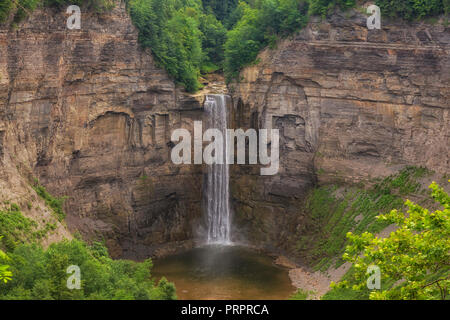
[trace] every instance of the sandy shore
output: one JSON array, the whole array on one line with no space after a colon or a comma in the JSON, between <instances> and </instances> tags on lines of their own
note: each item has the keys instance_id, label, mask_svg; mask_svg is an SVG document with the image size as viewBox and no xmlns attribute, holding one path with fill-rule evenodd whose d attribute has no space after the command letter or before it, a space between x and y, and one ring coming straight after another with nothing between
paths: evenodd
<instances>
[{"instance_id":1,"label":"sandy shore","mask_svg":"<svg viewBox=\"0 0 450 320\"><path fill-rule=\"evenodd\" d=\"M289 268L289 276L294 287L303 289L303 290L311 293L308 299L317 300L327 292L330 290L330 283L333 281L338 282L348 270L352 264L346 263L336 269L332 267L325 273L319 272L310 272L303 268L297 266L287 258L283 256L279 256L275 261L276 264Z\"/></svg>"}]
</instances>

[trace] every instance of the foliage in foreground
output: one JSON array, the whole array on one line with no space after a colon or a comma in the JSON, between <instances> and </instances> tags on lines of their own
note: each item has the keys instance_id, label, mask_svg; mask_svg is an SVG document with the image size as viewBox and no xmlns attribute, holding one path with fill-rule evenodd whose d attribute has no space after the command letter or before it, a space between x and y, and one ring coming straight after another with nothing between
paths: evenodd
<instances>
[{"instance_id":1,"label":"foliage in foreground","mask_svg":"<svg viewBox=\"0 0 450 320\"><path fill-rule=\"evenodd\" d=\"M315 293L311 291L302 290L304 289L298 288L296 292L289 297L289 300L308 300L311 295Z\"/></svg>"},{"instance_id":2,"label":"foliage in foreground","mask_svg":"<svg viewBox=\"0 0 450 320\"><path fill-rule=\"evenodd\" d=\"M0 283L0 299L97 299L136 299L140 300L151 299L176 299L175 288L173 284L162 278L156 286L150 275L152 264L150 259L140 263L126 260L113 260L109 256L106 248L98 242L90 246L79 240L72 240L53 244L46 250L36 244L23 244L16 247L13 251L8 253L9 258L0 254L0 266L7 262L13 275L12 280L5 283ZM71 290L67 288L67 280L70 275L65 272L70 265L79 265L81 272L81 290Z\"/></svg>"},{"instance_id":3,"label":"foliage in foreground","mask_svg":"<svg viewBox=\"0 0 450 320\"><path fill-rule=\"evenodd\" d=\"M10 266L5 264L0 264L0 282L7 283L10 279L11 281L12 274L13 273L9 270ZM0 260L7 261L9 260L9 258L1 249L0 251ZM1 241L1 236L0 239Z\"/></svg>"},{"instance_id":4,"label":"foliage in foreground","mask_svg":"<svg viewBox=\"0 0 450 320\"><path fill-rule=\"evenodd\" d=\"M379 220L398 225L398 229L390 234L388 238L379 238L368 232L358 235L348 233L348 237L351 243L346 249L344 259L354 264L350 279L331 286L336 289L350 289L356 292L367 290L368 267L374 265L379 267L381 272L381 283L387 283L392 284L370 292L370 299L446 299L450 283L450 196L434 182L430 186L434 200L442 206L444 210L436 210L432 212L408 200L405 205L409 208L407 214L394 210L387 214L378 216Z\"/></svg>"}]
</instances>

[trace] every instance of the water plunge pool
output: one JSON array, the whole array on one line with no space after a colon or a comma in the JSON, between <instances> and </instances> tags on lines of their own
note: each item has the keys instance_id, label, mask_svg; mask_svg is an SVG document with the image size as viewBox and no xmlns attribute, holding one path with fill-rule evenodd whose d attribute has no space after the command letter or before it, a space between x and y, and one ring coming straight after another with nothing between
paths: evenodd
<instances>
[{"instance_id":1,"label":"water plunge pool","mask_svg":"<svg viewBox=\"0 0 450 320\"><path fill-rule=\"evenodd\" d=\"M198 300L218 299L222 300L235 299L267 299L280 300L287 299L295 290L290 281L287 269L275 265L272 258L264 254L245 247L237 246L210 245L191 249L186 252L154 260L153 275L157 280L164 276L170 281L175 283L178 299L187 300L187 299Z\"/></svg>"}]
</instances>

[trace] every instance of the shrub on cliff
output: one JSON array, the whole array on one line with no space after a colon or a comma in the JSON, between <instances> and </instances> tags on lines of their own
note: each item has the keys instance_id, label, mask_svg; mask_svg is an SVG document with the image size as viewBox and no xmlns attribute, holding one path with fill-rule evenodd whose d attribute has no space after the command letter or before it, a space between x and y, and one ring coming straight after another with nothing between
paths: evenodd
<instances>
[{"instance_id":1,"label":"shrub on cliff","mask_svg":"<svg viewBox=\"0 0 450 320\"><path fill-rule=\"evenodd\" d=\"M396 1L388 0L376 0L375 4L379 6L384 16L396 18L401 18L406 20L410 20L439 15L444 13L448 15L450 7L450 0L394 0ZM356 4L356 0L309 0L310 8L309 13L313 15L318 15L325 16L331 13L337 6L343 9L353 8Z\"/></svg>"},{"instance_id":2,"label":"shrub on cliff","mask_svg":"<svg viewBox=\"0 0 450 320\"><path fill-rule=\"evenodd\" d=\"M115 4L115 0L41 0L45 6L55 6L60 7L72 5L77 5L93 11L96 12L102 12L113 8Z\"/></svg>"},{"instance_id":3,"label":"shrub on cliff","mask_svg":"<svg viewBox=\"0 0 450 320\"><path fill-rule=\"evenodd\" d=\"M11 12L15 7L15 3L11 0L5 0L1 2L0 3L0 23L1 23L7 20Z\"/></svg>"},{"instance_id":4,"label":"shrub on cliff","mask_svg":"<svg viewBox=\"0 0 450 320\"><path fill-rule=\"evenodd\" d=\"M394 1L388 0L376 0L375 4L380 7L382 15L394 18L398 17L406 20L421 19L427 17L450 13L450 0L398 0Z\"/></svg>"},{"instance_id":5,"label":"shrub on cliff","mask_svg":"<svg viewBox=\"0 0 450 320\"><path fill-rule=\"evenodd\" d=\"M312 15L316 15L325 16L332 12L333 9L337 6L338 6L343 9L346 9L354 7L356 3L356 0L309 0L310 8L309 13Z\"/></svg>"},{"instance_id":6,"label":"shrub on cliff","mask_svg":"<svg viewBox=\"0 0 450 320\"><path fill-rule=\"evenodd\" d=\"M48 192L47 191L44 186L40 185L38 181L36 179L34 187L33 188L40 197L44 200L46 204L53 212L55 216L59 221L63 221L65 219L66 215L63 209L63 205L65 200L66 200L66 197L58 198L53 196Z\"/></svg>"},{"instance_id":7,"label":"shrub on cliff","mask_svg":"<svg viewBox=\"0 0 450 320\"><path fill-rule=\"evenodd\" d=\"M11 281L12 274L13 273L9 270L10 266L5 264L0 264L0 282L2 282L6 284L10 279ZM8 261L9 259L9 258L6 254L6 253L1 250L0 251L0 259L4 261ZM2 237L0 235L0 241Z\"/></svg>"},{"instance_id":8,"label":"shrub on cliff","mask_svg":"<svg viewBox=\"0 0 450 320\"><path fill-rule=\"evenodd\" d=\"M0 23L5 21L9 18L11 14L14 14L13 21L15 23L19 22L35 9L41 2L41 0L4 0L3 3L0 3Z\"/></svg>"},{"instance_id":9,"label":"shrub on cliff","mask_svg":"<svg viewBox=\"0 0 450 320\"><path fill-rule=\"evenodd\" d=\"M299 29L306 24L306 16L307 6L304 0L260 0L255 2L251 5L242 1L236 9L241 13L241 17L234 27L228 33L228 38L225 44L225 59L224 70L229 80L237 76L241 68L254 62L260 50L267 45L273 45L278 36L286 36Z\"/></svg>"},{"instance_id":10,"label":"shrub on cliff","mask_svg":"<svg viewBox=\"0 0 450 320\"><path fill-rule=\"evenodd\" d=\"M291 34L306 24L308 14L325 16L332 12L337 5L344 10L355 6L356 0L202 0L126 0L134 23L139 30L139 39L142 46L150 48L158 64L166 69L173 78L190 92L198 90L201 86L198 80L201 71L208 72L223 69L228 80L236 77L242 68L254 62L260 50L267 46L274 46L278 38ZM95 12L101 12L111 9L114 5L114 0L3 0L0 4L0 24L14 14L14 22L17 23L38 6L55 6L61 8L72 3ZM376 4L380 7L384 16L397 17L409 20L449 13L450 0L377 0Z\"/></svg>"}]
</instances>

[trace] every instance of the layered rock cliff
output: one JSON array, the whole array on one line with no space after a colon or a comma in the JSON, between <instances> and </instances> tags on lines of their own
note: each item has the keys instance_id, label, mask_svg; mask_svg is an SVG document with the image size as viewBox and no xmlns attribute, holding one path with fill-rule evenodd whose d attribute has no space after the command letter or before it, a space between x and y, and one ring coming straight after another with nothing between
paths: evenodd
<instances>
[{"instance_id":1,"label":"layered rock cliff","mask_svg":"<svg viewBox=\"0 0 450 320\"><path fill-rule=\"evenodd\" d=\"M68 229L91 239L104 239L114 257L142 258L174 248L190 246L201 223L202 166L175 166L170 159L170 134L173 129L183 127L191 130L193 121L203 119L202 93L190 97L177 87L164 70L156 66L150 52L143 51L138 44L137 34L123 4L102 15L82 13L82 30L67 30L65 10L37 11L15 31L0 25L0 202L13 201L26 208L29 201L34 205L25 213L37 219L51 214L30 186L36 177L55 196L68 196L65 205ZM406 165L422 165L439 173L449 173L450 30L442 25L416 24L383 20L382 30L367 31L365 15L355 12L337 14L325 21L314 20L303 30L291 38L281 41L276 49L262 51L259 63L243 70L241 82L229 86L235 106L230 114L235 128L280 128L280 172L274 176L260 176L259 168L252 166L233 166L231 179L234 238L279 251L291 248L290 238L302 232L302 207L305 194L317 184L354 183L389 174ZM60 224L51 242L71 236L64 226Z\"/></svg>"},{"instance_id":2,"label":"layered rock cliff","mask_svg":"<svg viewBox=\"0 0 450 320\"><path fill-rule=\"evenodd\" d=\"M109 13L99 15L82 12L82 30L67 30L65 10L35 11L30 18L15 30L2 26L0 30L0 136L1 200L13 200L23 204L30 198L37 198L30 186L34 176L55 196L66 196L67 225L72 232L78 231L88 239L105 239L113 257L145 257L168 245L177 247L193 238L193 226L201 214L201 168L192 166L174 166L170 160L170 135L173 128L191 128L193 120L202 118L201 103L178 89L164 70L156 66L150 52L143 52L138 43L138 34L126 11L124 3L120 3Z\"/></svg>"},{"instance_id":3,"label":"layered rock cliff","mask_svg":"<svg viewBox=\"0 0 450 320\"><path fill-rule=\"evenodd\" d=\"M424 166L440 174L449 173L450 118L450 29L438 23L434 25L423 23L408 24L404 22L383 20L382 30L367 30L366 16L355 10L344 14L337 13L326 20L313 19L306 28L291 38L280 41L276 49L261 52L258 63L243 70L240 81L231 86L234 100L234 126L244 128L276 128L280 130L280 172L274 176L259 176L259 170L238 166L233 168L232 187L233 193L232 200L235 210L235 225L239 227L242 240L274 248L285 249L291 248L290 235L302 233L302 200L310 188L318 184L341 183L355 183L390 174L406 165Z\"/></svg>"}]
</instances>

